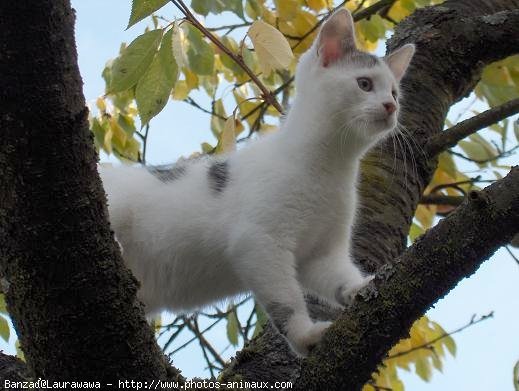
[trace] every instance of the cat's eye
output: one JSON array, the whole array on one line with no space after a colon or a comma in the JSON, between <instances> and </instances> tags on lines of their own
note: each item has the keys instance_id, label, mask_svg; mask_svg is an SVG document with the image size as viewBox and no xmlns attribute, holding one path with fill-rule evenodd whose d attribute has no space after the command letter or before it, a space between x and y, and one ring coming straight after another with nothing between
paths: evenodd
<instances>
[{"instance_id":1,"label":"cat's eye","mask_svg":"<svg viewBox=\"0 0 519 391\"><path fill-rule=\"evenodd\" d=\"M366 77L360 77L362 78L358 78L357 81L359 88L363 90L368 92L372 90L373 88L373 84L371 79Z\"/></svg>"},{"instance_id":2,"label":"cat's eye","mask_svg":"<svg viewBox=\"0 0 519 391\"><path fill-rule=\"evenodd\" d=\"M396 102L397 98L397 94L396 90L393 90L392 93L392 95Z\"/></svg>"}]
</instances>

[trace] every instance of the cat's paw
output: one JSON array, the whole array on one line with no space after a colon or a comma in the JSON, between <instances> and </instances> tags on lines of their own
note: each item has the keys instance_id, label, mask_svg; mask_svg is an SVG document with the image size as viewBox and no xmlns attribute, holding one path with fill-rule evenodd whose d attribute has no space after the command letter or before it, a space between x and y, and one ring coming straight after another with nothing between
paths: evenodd
<instances>
[{"instance_id":1,"label":"cat's paw","mask_svg":"<svg viewBox=\"0 0 519 391\"><path fill-rule=\"evenodd\" d=\"M293 350L299 355L304 357L308 356L309 352L320 342L324 334L329 327L333 323L326 321L319 321L311 324L303 330L296 331L291 333L290 332L286 335Z\"/></svg>"},{"instance_id":2,"label":"cat's paw","mask_svg":"<svg viewBox=\"0 0 519 391\"><path fill-rule=\"evenodd\" d=\"M374 275L370 275L363 278L360 282L356 284L351 286L343 285L338 288L336 294L336 298L339 303L344 306L348 306L353 300L356 295L360 289L364 288L374 277Z\"/></svg>"}]
</instances>

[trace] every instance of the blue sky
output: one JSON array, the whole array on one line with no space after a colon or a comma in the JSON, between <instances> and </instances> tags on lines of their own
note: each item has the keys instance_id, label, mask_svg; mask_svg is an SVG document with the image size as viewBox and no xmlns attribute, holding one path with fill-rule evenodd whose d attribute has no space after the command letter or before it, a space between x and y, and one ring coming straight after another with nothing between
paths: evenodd
<instances>
[{"instance_id":1,"label":"blue sky","mask_svg":"<svg viewBox=\"0 0 519 391\"><path fill-rule=\"evenodd\" d=\"M429 317L438 322L448 331L467 323L474 314L482 315L494 311L494 318L468 329L454 337L458 347L457 357L446 359L443 373L435 372L431 383L425 383L414 374L402 376L407 390L417 391L448 390L469 390L473 391L502 390L512 390L512 369L519 356L519 339L517 333L519 318L516 301L519 296L519 267L505 251L501 250L490 260L484 263L475 275L462 281L447 297L441 300L428 313ZM116 56L121 42L129 42L142 32L145 24L141 23L125 31L130 11L130 0L71 0L77 12L76 38L79 55L80 68L84 83L84 92L87 100L93 107L96 98L103 93L104 87L101 72L107 60ZM174 162L180 156L199 150L201 142L212 139L208 129L209 117L184 103L170 102L164 111L152 121L147 161L154 163ZM197 348L174 357L174 361L186 376L202 375ZM171 16L176 12L169 3L163 13ZM224 344L226 336L220 327L213 334L220 334ZM7 347L0 344L0 348L9 351Z\"/></svg>"}]
</instances>

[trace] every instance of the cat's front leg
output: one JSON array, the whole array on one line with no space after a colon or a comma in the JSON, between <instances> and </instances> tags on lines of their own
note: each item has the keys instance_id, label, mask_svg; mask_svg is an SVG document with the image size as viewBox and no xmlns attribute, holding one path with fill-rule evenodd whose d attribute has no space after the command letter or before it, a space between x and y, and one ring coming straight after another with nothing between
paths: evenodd
<instances>
[{"instance_id":1,"label":"cat's front leg","mask_svg":"<svg viewBox=\"0 0 519 391\"><path fill-rule=\"evenodd\" d=\"M347 254L347 251L338 251L329 255L319 258L307 261L299 267L299 277L303 285L309 292L317 294L333 304L333 303L345 306L351 302L359 290L366 286L373 279L374 275L364 275Z\"/></svg>"},{"instance_id":2,"label":"cat's front leg","mask_svg":"<svg viewBox=\"0 0 519 391\"><path fill-rule=\"evenodd\" d=\"M243 284L254 293L256 299L264 308L276 329L285 337L293 350L299 355L306 356L309 352L321 339L331 322L314 322L309 316L304 298L303 290L296 277L295 264L295 257L291 252L282 248L269 235L261 234L256 231L251 235L241 234L233 240L231 255L233 265Z\"/></svg>"}]
</instances>

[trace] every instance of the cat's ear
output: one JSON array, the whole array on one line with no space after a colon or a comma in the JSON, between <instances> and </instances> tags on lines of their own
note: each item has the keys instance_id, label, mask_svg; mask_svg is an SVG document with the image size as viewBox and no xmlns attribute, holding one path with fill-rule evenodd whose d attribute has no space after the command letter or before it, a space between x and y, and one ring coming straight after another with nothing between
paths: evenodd
<instances>
[{"instance_id":1,"label":"cat's ear","mask_svg":"<svg viewBox=\"0 0 519 391\"><path fill-rule=\"evenodd\" d=\"M356 49L355 42L354 21L348 9L342 8L330 16L323 26L319 34L317 52L319 58L322 65L326 67L343 57L348 52Z\"/></svg>"},{"instance_id":2,"label":"cat's ear","mask_svg":"<svg viewBox=\"0 0 519 391\"><path fill-rule=\"evenodd\" d=\"M384 59L390 69L394 75L397 81L400 81L407 69L415 52L415 44L406 44L400 48L390 54L386 57Z\"/></svg>"}]
</instances>

